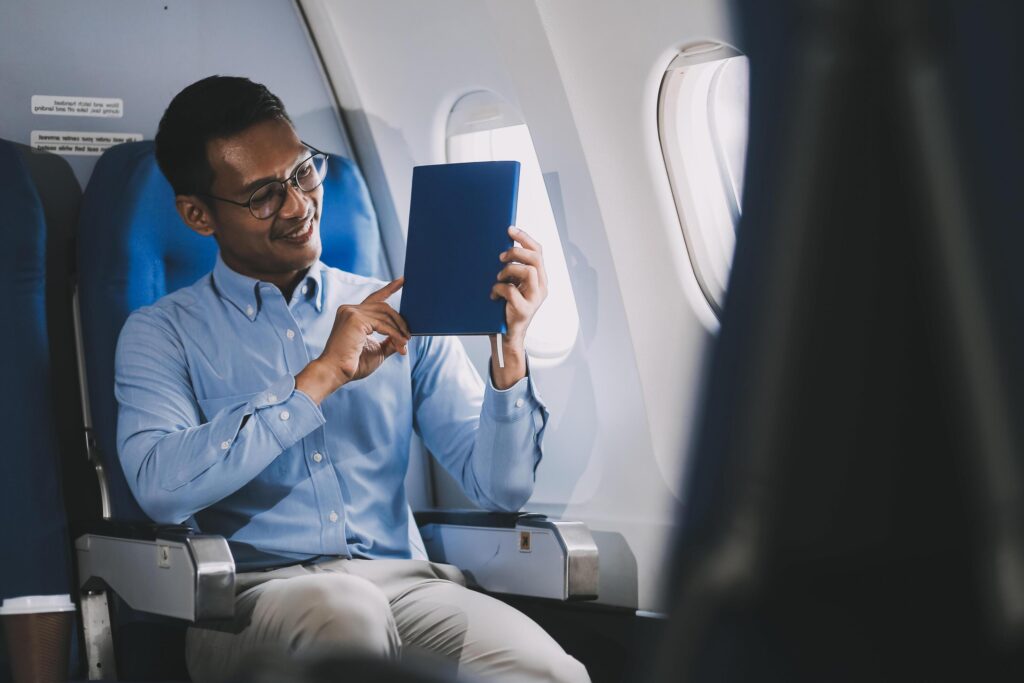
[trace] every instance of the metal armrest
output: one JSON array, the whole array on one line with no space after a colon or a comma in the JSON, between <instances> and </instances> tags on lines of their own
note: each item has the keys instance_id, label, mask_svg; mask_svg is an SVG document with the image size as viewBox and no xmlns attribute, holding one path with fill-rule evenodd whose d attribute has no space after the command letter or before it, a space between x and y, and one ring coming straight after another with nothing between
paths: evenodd
<instances>
[{"instance_id":1,"label":"metal armrest","mask_svg":"<svg viewBox=\"0 0 1024 683\"><path fill-rule=\"evenodd\" d=\"M226 540L222 536L196 534L185 526L127 525L106 521L78 536L76 540L80 588L84 592L111 590L122 598L132 609L188 620L192 622L230 618L234 615L235 581L235 565Z\"/></svg>"},{"instance_id":2,"label":"metal armrest","mask_svg":"<svg viewBox=\"0 0 1024 683\"><path fill-rule=\"evenodd\" d=\"M580 522L550 519L538 513L496 513L481 511L434 510L415 513L430 560L458 566L474 585L491 592L566 600L584 600L597 598L599 569L597 547L586 525Z\"/></svg>"}]
</instances>

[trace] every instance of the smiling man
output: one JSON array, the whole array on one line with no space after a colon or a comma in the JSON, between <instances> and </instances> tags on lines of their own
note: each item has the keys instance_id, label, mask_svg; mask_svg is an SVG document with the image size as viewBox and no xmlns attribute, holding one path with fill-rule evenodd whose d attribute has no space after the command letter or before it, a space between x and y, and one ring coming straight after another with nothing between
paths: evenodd
<instances>
[{"instance_id":1,"label":"smiling man","mask_svg":"<svg viewBox=\"0 0 1024 683\"><path fill-rule=\"evenodd\" d=\"M528 378L524 341L526 329L547 292L540 246L523 232L509 229L520 246L506 252L491 295L505 299L508 334L503 340L504 368L492 360L489 381L481 382L456 337L412 338L394 305L403 280L385 283L337 270L319 262L323 182L329 158L299 140L281 101L263 86L242 78L209 77L177 94L162 118L156 140L158 163L174 189L178 211L190 229L216 240L220 253L211 275L132 314L121 333L116 358L119 456L139 505L157 522L176 524L192 518L203 531L226 536L240 565L234 622L189 630L186 655L195 681L221 680L255 651L336 646L396 658L407 646L430 650L479 675L519 681L588 681L587 672L532 621L503 603L467 589L457 568L422 560L403 485L414 430L473 500L487 509L516 510L530 497L547 413Z\"/></svg>"}]
</instances>

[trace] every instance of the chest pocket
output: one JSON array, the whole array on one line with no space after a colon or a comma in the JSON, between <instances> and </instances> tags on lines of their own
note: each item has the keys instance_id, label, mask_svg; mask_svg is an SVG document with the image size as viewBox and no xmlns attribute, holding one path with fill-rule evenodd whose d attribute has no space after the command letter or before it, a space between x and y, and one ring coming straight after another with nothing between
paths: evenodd
<instances>
[{"instance_id":1,"label":"chest pocket","mask_svg":"<svg viewBox=\"0 0 1024 683\"><path fill-rule=\"evenodd\" d=\"M212 398L198 399L203 421L205 423L213 419L217 414L223 410L243 406L262 392L251 392L249 393L240 394L218 398Z\"/></svg>"}]
</instances>

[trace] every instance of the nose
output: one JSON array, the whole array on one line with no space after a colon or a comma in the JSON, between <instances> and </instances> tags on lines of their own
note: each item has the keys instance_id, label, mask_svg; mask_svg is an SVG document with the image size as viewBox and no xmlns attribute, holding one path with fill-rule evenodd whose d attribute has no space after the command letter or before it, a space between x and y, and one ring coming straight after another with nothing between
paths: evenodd
<instances>
[{"instance_id":1,"label":"nose","mask_svg":"<svg viewBox=\"0 0 1024 683\"><path fill-rule=\"evenodd\" d=\"M285 183L285 197L278 215L284 218L300 218L305 216L308 211L308 202L311 201L306 193L299 189L294 182L289 181Z\"/></svg>"}]
</instances>

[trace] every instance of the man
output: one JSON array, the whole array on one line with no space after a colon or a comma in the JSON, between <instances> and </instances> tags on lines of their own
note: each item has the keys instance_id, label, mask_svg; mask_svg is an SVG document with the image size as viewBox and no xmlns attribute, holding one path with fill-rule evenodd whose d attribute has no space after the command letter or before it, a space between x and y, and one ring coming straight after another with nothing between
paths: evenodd
<instances>
[{"instance_id":1,"label":"man","mask_svg":"<svg viewBox=\"0 0 1024 683\"><path fill-rule=\"evenodd\" d=\"M186 656L195 681L223 679L253 651L343 647L395 658L403 648L422 648L457 661L465 671L512 680L588 681L586 671L528 618L496 600L466 589L458 569L421 560L403 486L412 429L478 504L491 509L516 510L530 497L546 415L528 376L524 343L526 329L547 291L540 246L524 232L509 228L519 246L504 252L491 297L505 299L508 334L502 339L504 368L492 360L486 388L455 338L413 338L393 306L402 278L386 284L330 268L319 262L324 156L300 142L279 98L245 78L209 77L177 94L162 118L156 140L157 161L175 191L177 209L188 227L217 241L220 256L211 275L132 314L122 332L117 351L118 444L127 479L142 508L157 522L176 523L194 517L202 530L228 537L241 570L237 578L236 617L231 623L189 630Z\"/></svg>"}]
</instances>

